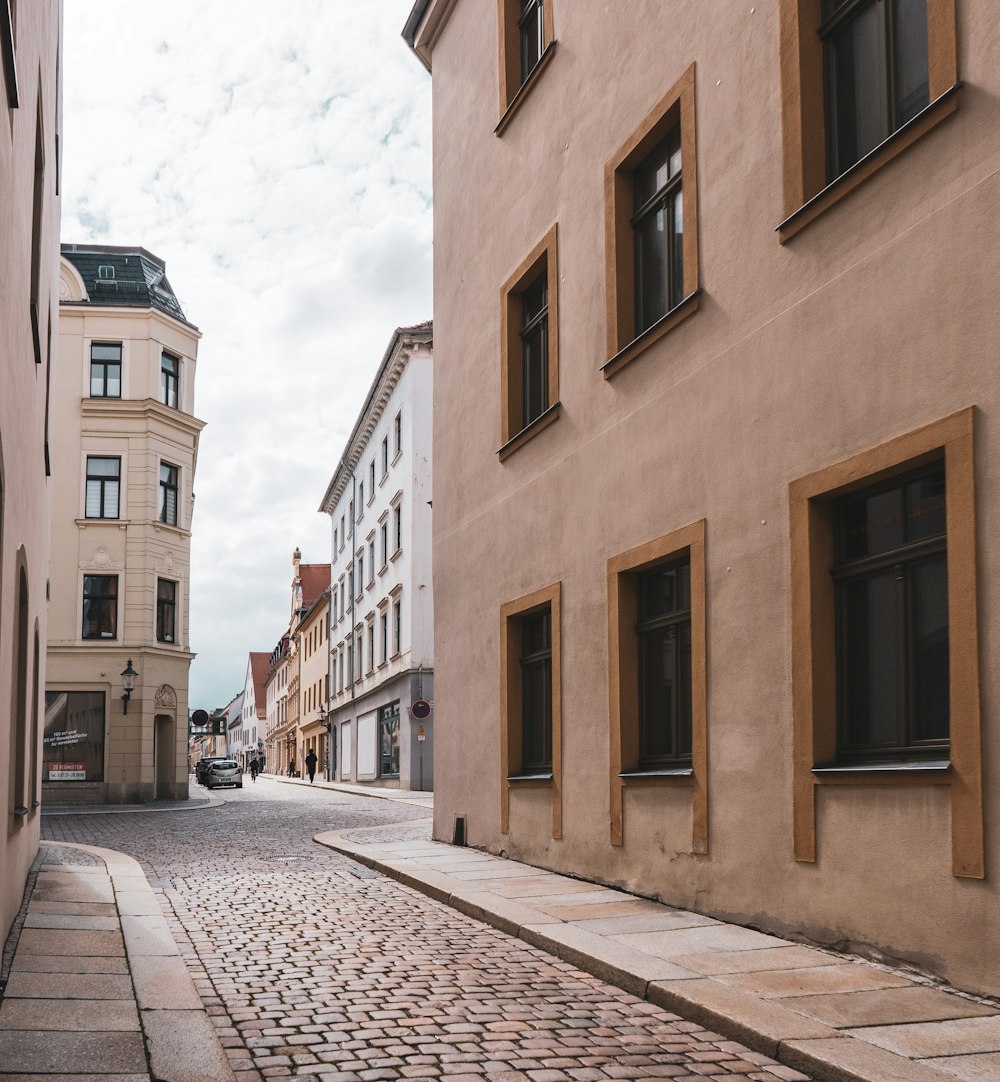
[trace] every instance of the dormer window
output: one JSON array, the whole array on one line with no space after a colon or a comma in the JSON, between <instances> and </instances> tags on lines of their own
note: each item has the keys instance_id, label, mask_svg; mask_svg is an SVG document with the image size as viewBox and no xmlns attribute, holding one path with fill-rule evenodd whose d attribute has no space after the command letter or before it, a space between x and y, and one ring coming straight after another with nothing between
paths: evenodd
<instances>
[{"instance_id":1,"label":"dormer window","mask_svg":"<svg viewBox=\"0 0 1000 1082\"><path fill-rule=\"evenodd\" d=\"M115 280L115 269L113 265L100 265L98 268L98 280Z\"/></svg>"}]
</instances>

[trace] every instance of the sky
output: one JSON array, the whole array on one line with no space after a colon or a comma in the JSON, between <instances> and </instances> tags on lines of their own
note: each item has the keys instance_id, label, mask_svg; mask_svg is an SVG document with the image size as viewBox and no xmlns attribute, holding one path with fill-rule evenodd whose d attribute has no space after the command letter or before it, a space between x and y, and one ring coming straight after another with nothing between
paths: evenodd
<instances>
[{"instance_id":1,"label":"sky","mask_svg":"<svg viewBox=\"0 0 1000 1082\"><path fill-rule=\"evenodd\" d=\"M193 519L190 642L198 656L191 667L190 708L223 706L243 688L248 651L271 651L289 623L292 550L299 546L304 563L330 561L330 518L317 510L394 329L432 318L430 77L399 36L413 0L173 0L166 5L123 0L65 0L63 53L62 242L140 245L165 260L167 277L188 319L200 329L194 413L207 423L200 440Z\"/></svg>"}]
</instances>

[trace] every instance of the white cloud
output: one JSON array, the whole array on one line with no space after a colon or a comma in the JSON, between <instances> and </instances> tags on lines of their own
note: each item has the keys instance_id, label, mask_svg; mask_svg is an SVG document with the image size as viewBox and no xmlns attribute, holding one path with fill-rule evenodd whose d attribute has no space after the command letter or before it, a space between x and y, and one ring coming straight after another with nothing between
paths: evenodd
<instances>
[{"instance_id":1,"label":"white cloud","mask_svg":"<svg viewBox=\"0 0 1000 1082\"><path fill-rule=\"evenodd\" d=\"M200 446L194 522L191 641L199 656L192 668L191 706L222 706L242 686L248 650L271 650L287 622L292 550L298 545L309 563L329 560L329 519L315 512L393 329L431 316L430 79L399 37L413 0L382 0L361 5L340 0L174 0L167 8L126 0L66 1L64 36L63 241L141 245L166 260L168 277L189 319L202 329L195 412L208 423Z\"/></svg>"}]
</instances>

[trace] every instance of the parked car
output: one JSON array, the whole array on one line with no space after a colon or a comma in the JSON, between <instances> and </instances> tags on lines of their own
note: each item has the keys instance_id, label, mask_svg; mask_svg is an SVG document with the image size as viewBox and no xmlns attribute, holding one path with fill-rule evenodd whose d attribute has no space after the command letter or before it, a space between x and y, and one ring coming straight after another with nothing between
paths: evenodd
<instances>
[{"instance_id":1,"label":"parked car","mask_svg":"<svg viewBox=\"0 0 1000 1082\"><path fill-rule=\"evenodd\" d=\"M212 756L200 759L195 765L195 773L196 779L200 784L205 784L205 779L208 767L214 762L227 760L227 756Z\"/></svg>"},{"instance_id":2,"label":"parked car","mask_svg":"<svg viewBox=\"0 0 1000 1082\"><path fill-rule=\"evenodd\" d=\"M243 780L242 770L236 762L232 760L223 759L214 761L209 763L205 772L204 786L209 789L225 785L232 785L238 788L242 788Z\"/></svg>"}]
</instances>

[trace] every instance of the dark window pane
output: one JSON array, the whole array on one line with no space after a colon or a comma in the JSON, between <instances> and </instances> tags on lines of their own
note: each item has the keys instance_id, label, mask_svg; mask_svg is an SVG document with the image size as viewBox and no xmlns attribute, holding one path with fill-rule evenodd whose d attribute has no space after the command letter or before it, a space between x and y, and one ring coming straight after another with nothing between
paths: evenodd
<instances>
[{"instance_id":1,"label":"dark window pane","mask_svg":"<svg viewBox=\"0 0 1000 1082\"><path fill-rule=\"evenodd\" d=\"M946 528L945 479L943 463L940 468L927 476L912 482L907 487L907 540L911 542L945 535Z\"/></svg>"},{"instance_id":2,"label":"dark window pane","mask_svg":"<svg viewBox=\"0 0 1000 1082\"><path fill-rule=\"evenodd\" d=\"M544 50L544 33L543 0L522 0L519 22L521 68L520 77L522 85L537 64Z\"/></svg>"},{"instance_id":3,"label":"dark window pane","mask_svg":"<svg viewBox=\"0 0 1000 1082\"><path fill-rule=\"evenodd\" d=\"M893 550L904 542L903 490L898 486L888 490L846 499L842 511L844 527L841 534L840 560L855 560Z\"/></svg>"},{"instance_id":4,"label":"dark window pane","mask_svg":"<svg viewBox=\"0 0 1000 1082\"><path fill-rule=\"evenodd\" d=\"M902 641L902 617L896 573L891 572L850 583L842 592L842 622L838 636L841 646L839 662L842 684L843 720L843 736L845 747L895 747L898 742L898 720L901 714L902 660L900 645Z\"/></svg>"},{"instance_id":5,"label":"dark window pane","mask_svg":"<svg viewBox=\"0 0 1000 1082\"><path fill-rule=\"evenodd\" d=\"M105 710L105 698L103 692L45 692L44 754L43 781L103 781Z\"/></svg>"},{"instance_id":6,"label":"dark window pane","mask_svg":"<svg viewBox=\"0 0 1000 1082\"><path fill-rule=\"evenodd\" d=\"M686 558L683 562L656 569L641 576L639 586L639 619L644 621L672 613L690 609L690 562Z\"/></svg>"},{"instance_id":7,"label":"dark window pane","mask_svg":"<svg viewBox=\"0 0 1000 1082\"><path fill-rule=\"evenodd\" d=\"M670 135L653 149L643 162L638 165L634 174L634 205L636 210L640 209L662 189L667 185L668 181L679 174L681 167L680 128L675 128Z\"/></svg>"},{"instance_id":8,"label":"dark window pane","mask_svg":"<svg viewBox=\"0 0 1000 1082\"><path fill-rule=\"evenodd\" d=\"M913 616L914 723L913 740L918 741L947 741L949 737L949 659L947 573L946 557L918 563L912 568L911 591L911 605Z\"/></svg>"},{"instance_id":9,"label":"dark window pane","mask_svg":"<svg viewBox=\"0 0 1000 1082\"><path fill-rule=\"evenodd\" d=\"M523 770L547 769L551 767L551 661L525 666L522 671L523 699Z\"/></svg>"},{"instance_id":10,"label":"dark window pane","mask_svg":"<svg viewBox=\"0 0 1000 1082\"><path fill-rule=\"evenodd\" d=\"M671 626L640 636L640 759L644 762L670 759L673 754L673 736L677 720L677 689L675 683L677 667L675 627Z\"/></svg>"},{"instance_id":11,"label":"dark window pane","mask_svg":"<svg viewBox=\"0 0 1000 1082\"><path fill-rule=\"evenodd\" d=\"M117 344L107 344L93 343L91 346L91 354L92 360L109 361L120 361L122 346Z\"/></svg>"},{"instance_id":12,"label":"dark window pane","mask_svg":"<svg viewBox=\"0 0 1000 1082\"><path fill-rule=\"evenodd\" d=\"M118 581L117 576L85 576L83 591L83 617L82 638L116 638L117 595Z\"/></svg>"},{"instance_id":13,"label":"dark window pane","mask_svg":"<svg viewBox=\"0 0 1000 1082\"><path fill-rule=\"evenodd\" d=\"M858 9L858 13L828 38L828 61L831 84L831 116L834 139L831 174L839 175L884 140L889 131L884 0L875 1Z\"/></svg>"},{"instance_id":14,"label":"dark window pane","mask_svg":"<svg viewBox=\"0 0 1000 1082\"><path fill-rule=\"evenodd\" d=\"M895 66L897 127L905 124L929 104L928 45L927 20L927 0L895 0L894 25L896 37Z\"/></svg>"},{"instance_id":15,"label":"dark window pane","mask_svg":"<svg viewBox=\"0 0 1000 1082\"><path fill-rule=\"evenodd\" d=\"M633 230L635 269L636 334L640 334L683 300L683 204L680 184L681 152L679 128L675 128L636 168L633 175Z\"/></svg>"}]
</instances>

